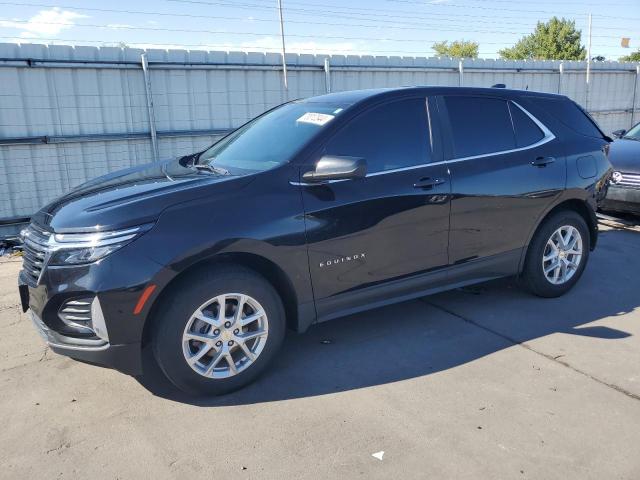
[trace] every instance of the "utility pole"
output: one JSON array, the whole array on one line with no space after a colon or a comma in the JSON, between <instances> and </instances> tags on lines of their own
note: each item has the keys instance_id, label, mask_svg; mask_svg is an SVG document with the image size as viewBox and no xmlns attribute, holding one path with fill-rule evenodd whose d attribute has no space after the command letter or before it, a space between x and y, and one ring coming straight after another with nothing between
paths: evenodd
<instances>
[{"instance_id":1,"label":"utility pole","mask_svg":"<svg viewBox=\"0 0 640 480\"><path fill-rule=\"evenodd\" d=\"M586 83L586 93L585 108L588 112L589 104L590 80L591 68L591 56L592 34L592 14L589 14L588 21L588 37L587 60Z\"/></svg>"},{"instance_id":2,"label":"utility pole","mask_svg":"<svg viewBox=\"0 0 640 480\"><path fill-rule=\"evenodd\" d=\"M282 0L278 0L278 8L279 12L280 28L282 47L282 53L283 75L283 81L285 90L288 90L287 78L287 74L286 57L285 59L286 52L285 47L284 24L283 19Z\"/></svg>"}]
</instances>

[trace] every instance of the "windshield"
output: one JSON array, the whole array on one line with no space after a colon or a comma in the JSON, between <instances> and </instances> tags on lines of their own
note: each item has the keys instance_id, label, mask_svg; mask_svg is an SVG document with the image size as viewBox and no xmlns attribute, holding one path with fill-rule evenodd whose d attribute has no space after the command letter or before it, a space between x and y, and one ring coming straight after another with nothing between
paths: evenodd
<instances>
[{"instance_id":1,"label":"windshield","mask_svg":"<svg viewBox=\"0 0 640 480\"><path fill-rule=\"evenodd\" d=\"M638 124L637 124L628 131L623 137L624 138L628 139L639 140L640 142L640 123Z\"/></svg>"},{"instance_id":2,"label":"windshield","mask_svg":"<svg viewBox=\"0 0 640 480\"><path fill-rule=\"evenodd\" d=\"M281 106L255 119L227 136L202 153L197 162L227 170L232 174L253 173L268 170L288 162L297 151L301 148L324 127L343 111L344 105L332 103L292 102Z\"/></svg>"}]
</instances>

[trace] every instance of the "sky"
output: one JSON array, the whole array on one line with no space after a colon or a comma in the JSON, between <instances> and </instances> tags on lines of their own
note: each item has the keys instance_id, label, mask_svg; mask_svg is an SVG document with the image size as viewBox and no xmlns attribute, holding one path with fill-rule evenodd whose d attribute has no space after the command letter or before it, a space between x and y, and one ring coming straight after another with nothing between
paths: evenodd
<instances>
[{"instance_id":1,"label":"sky","mask_svg":"<svg viewBox=\"0 0 640 480\"><path fill-rule=\"evenodd\" d=\"M582 32L582 43L587 46L588 14L592 14L592 56L602 55L612 61L640 48L640 0L612 0L608 2L593 0L344 0L282 0L286 48L287 52L373 55L434 56L432 46L435 41L471 40L480 43L480 58L499 58L498 52L534 30L537 21L546 20L555 15L573 20ZM36 43L105 46L127 45L138 48L173 48L199 50L281 51L280 27L276 0L95 0L17 0L5 2L0 0L0 42ZM630 37L630 48L621 47L621 37Z\"/></svg>"}]
</instances>

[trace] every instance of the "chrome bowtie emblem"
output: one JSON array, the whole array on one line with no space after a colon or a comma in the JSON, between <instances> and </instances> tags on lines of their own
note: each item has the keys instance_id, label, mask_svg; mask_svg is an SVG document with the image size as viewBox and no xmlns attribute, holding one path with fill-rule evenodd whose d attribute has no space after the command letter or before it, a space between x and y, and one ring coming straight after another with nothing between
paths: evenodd
<instances>
[{"instance_id":1,"label":"chrome bowtie emblem","mask_svg":"<svg viewBox=\"0 0 640 480\"><path fill-rule=\"evenodd\" d=\"M619 172L614 172L612 176L612 183L616 184L622 181L623 177L621 173Z\"/></svg>"}]
</instances>

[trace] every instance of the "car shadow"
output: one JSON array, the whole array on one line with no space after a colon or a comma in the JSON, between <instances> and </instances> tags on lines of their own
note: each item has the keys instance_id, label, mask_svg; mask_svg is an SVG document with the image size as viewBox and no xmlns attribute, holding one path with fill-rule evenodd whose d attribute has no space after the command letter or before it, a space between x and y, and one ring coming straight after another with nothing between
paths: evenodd
<instances>
[{"instance_id":1,"label":"car shadow","mask_svg":"<svg viewBox=\"0 0 640 480\"><path fill-rule=\"evenodd\" d=\"M581 280L572 291L558 299L538 299L519 288L515 279L505 279L373 310L314 326L303 335L289 334L279 355L267 372L255 382L241 390L217 398L196 398L186 395L169 385L147 354L144 375L137 380L153 394L169 400L205 407L240 405L317 396L406 380L446 370L478 359L514 345L557 333L588 336L610 341L628 337L629 333L602 325L589 325L590 323L631 312L640 306L640 297L637 293L637 273L640 269L640 257L634 254L640 248L640 235L636 232L621 229L602 232L600 241Z\"/></svg>"}]
</instances>

